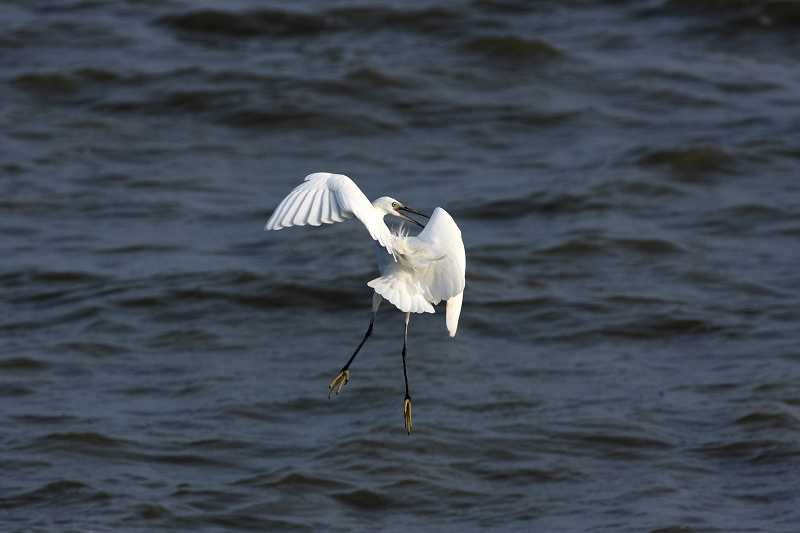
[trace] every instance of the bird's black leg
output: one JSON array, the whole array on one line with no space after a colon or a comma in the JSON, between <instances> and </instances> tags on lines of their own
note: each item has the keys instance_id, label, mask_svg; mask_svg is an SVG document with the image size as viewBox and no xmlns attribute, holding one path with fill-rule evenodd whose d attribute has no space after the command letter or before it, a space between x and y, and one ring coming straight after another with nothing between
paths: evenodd
<instances>
[{"instance_id":1,"label":"bird's black leg","mask_svg":"<svg viewBox=\"0 0 800 533\"><path fill-rule=\"evenodd\" d=\"M407 370L407 337L408 325L410 317L410 313L406 313L405 320L404 343L402 354L405 385L404 416L406 429L409 434L412 426L411 417L411 400L409 390Z\"/></svg>"},{"instance_id":2,"label":"bird's black leg","mask_svg":"<svg viewBox=\"0 0 800 533\"><path fill-rule=\"evenodd\" d=\"M353 354L337 376L331 383L329 387L330 388L329 399L330 399L335 391L337 395L345 383L346 384L349 380L349 368L352 363L367 340L372 335L374 322L377 310L382 300L381 296L375 293L373 300L373 314L367 331L363 339Z\"/></svg>"},{"instance_id":3,"label":"bird's black leg","mask_svg":"<svg viewBox=\"0 0 800 533\"><path fill-rule=\"evenodd\" d=\"M345 383L346 384L349 380L349 368L352 363L367 340L372 335L375 316L374 313L369 326L369 327L363 339L353 354L337 376L332 382L329 387L330 388L329 399L330 399L335 391L337 395Z\"/></svg>"}]
</instances>

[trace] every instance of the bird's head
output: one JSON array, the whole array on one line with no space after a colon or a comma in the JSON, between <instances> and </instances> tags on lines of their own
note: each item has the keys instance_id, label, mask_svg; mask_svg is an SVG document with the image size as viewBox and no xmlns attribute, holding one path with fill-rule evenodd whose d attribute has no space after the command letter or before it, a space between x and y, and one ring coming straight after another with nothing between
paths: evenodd
<instances>
[{"instance_id":1,"label":"bird's head","mask_svg":"<svg viewBox=\"0 0 800 533\"><path fill-rule=\"evenodd\" d=\"M418 215L426 218L430 217L405 206L396 200L390 197L381 197L372 202L373 207L384 215L392 215L406 220L423 228L426 226L416 221L401 213L401 211Z\"/></svg>"}]
</instances>

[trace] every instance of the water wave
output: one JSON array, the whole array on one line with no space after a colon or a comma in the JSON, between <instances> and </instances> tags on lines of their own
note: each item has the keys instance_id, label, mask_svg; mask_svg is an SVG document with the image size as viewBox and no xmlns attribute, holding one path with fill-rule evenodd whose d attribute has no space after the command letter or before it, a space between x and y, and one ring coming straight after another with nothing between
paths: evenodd
<instances>
[{"instance_id":1,"label":"water wave","mask_svg":"<svg viewBox=\"0 0 800 533\"><path fill-rule=\"evenodd\" d=\"M798 411L798 175L796 6L775 0L608 2L457 1L442 5L278 3L92 2L3 3L0 107L0 408L3 524L14 530L344 530L795 531L797 521ZM377 275L370 239L359 222L264 233L263 227L275 206L305 175L322 169L351 175L370 198L389 194L425 212L440 204L458 221L467 250L467 287L457 336L447 336L441 313L410 318L406 356L415 425L409 436L403 426L403 315L384 302L342 393L328 400L328 384L362 339L371 315L368 280Z\"/></svg>"},{"instance_id":2,"label":"water wave","mask_svg":"<svg viewBox=\"0 0 800 533\"><path fill-rule=\"evenodd\" d=\"M165 16L159 22L177 30L207 34L217 34L235 37L250 37L261 35L288 37L302 37L328 32L355 31L373 31L383 28L394 28L409 31L451 33L456 30L459 19L463 18L459 12L438 8L431 8L419 10L398 10L388 7L377 6L373 7L351 7L331 9L320 13L305 13L275 10L259 10L238 13L218 10L208 10Z\"/></svg>"}]
</instances>

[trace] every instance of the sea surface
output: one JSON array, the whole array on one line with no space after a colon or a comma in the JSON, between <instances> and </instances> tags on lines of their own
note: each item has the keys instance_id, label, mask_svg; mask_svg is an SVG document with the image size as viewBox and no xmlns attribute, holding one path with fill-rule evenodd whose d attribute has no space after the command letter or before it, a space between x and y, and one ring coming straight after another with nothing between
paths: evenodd
<instances>
[{"instance_id":1,"label":"sea surface","mask_svg":"<svg viewBox=\"0 0 800 533\"><path fill-rule=\"evenodd\" d=\"M800 2L756 0L484 0L416 1L0 0L0 530L11 532L277 531L586 532L800 532ZM448 337L443 313L411 316L407 351L414 423L409 436L403 425L402 314L386 302L341 394L328 400L328 386L363 337L371 317L369 281L377 275L373 245L359 222L262 231L279 201L310 172L347 173L371 199L387 194L424 213L443 206L460 225L467 254L467 283L458 335Z\"/></svg>"}]
</instances>

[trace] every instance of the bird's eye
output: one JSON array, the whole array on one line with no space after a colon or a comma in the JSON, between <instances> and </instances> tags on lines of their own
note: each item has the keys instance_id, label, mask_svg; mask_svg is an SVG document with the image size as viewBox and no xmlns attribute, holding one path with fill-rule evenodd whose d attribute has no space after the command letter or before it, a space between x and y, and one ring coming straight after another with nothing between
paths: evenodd
<instances>
[{"instance_id":1,"label":"bird's eye","mask_svg":"<svg viewBox=\"0 0 800 533\"><path fill-rule=\"evenodd\" d=\"M395 209L396 209L402 206L401 205L399 202L393 202L392 204L392 208Z\"/></svg>"}]
</instances>

